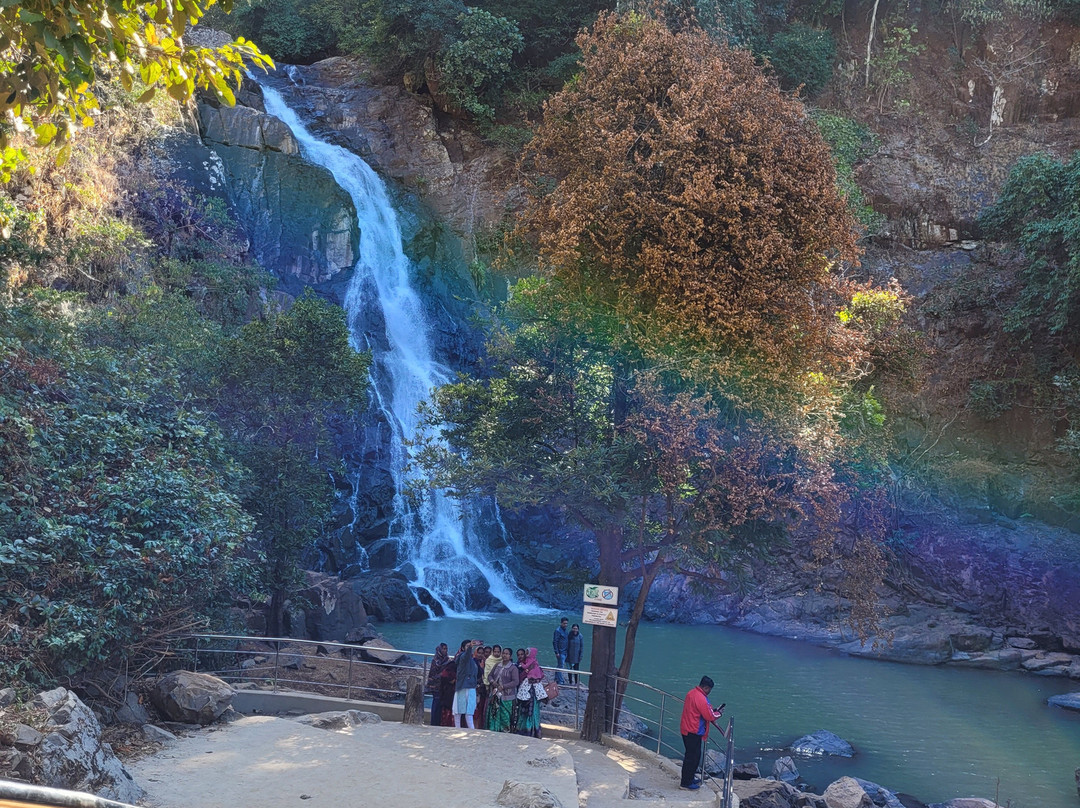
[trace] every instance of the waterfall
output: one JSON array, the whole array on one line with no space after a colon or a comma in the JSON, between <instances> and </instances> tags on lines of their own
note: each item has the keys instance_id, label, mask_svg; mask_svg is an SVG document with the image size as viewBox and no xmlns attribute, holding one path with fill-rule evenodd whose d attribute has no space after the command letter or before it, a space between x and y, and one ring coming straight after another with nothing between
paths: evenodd
<instances>
[{"instance_id":1,"label":"waterfall","mask_svg":"<svg viewBox=\"0 0 1080 808\"><path fill-rule=\"evenodd\" d=\"M449 381L452 373L433 356L424 306L410 283L410 262L404 253L398 218L382 179L357 154L314 137L274 89L263 85L265 109L291 129L305 159L327 169L355 203L359 230L359 255L344 303L354 349L372 351L371 386L375 401L391 428L391 467L395 485L394 514L389 535L399 543L399 559L404 558L415 576L412 585L428 589L450 615L468 611L468 592L484 587L515 614L542 611L520 590L507 571L498 569L484 558L484 544L477 532L479 508L452 498L441 491L433 491L418 501L406 495L410 481L408 443L418 427L418 408L434 388ZM372 339L364 325L378 320L385 332Z\"/></svg>"}]
</instances>

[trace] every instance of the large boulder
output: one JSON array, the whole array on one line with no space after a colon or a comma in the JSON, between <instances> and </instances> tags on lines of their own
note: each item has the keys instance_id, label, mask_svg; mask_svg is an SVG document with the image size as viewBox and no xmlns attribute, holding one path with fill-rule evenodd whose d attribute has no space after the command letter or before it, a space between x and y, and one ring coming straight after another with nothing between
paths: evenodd
<instances>
[{"instance_id":1,"label":"large boulder","mask_svg":"<svg viewBox=\"0 0 1080 808\"><path fill-rule=\"evenodd\" d=\"M92 711L73 693L62 687L39 694L31 703L26 719L36 715L35 727L15 722L10 726L0 721L0 776L13 777L49 787L86 791L103 798L128 803L136 803L145 793L134 781L108 743L102 743L100 723Z\"/></svg>"},{"instance_id":2,"label":"large boulder","mask_svg":"<svg viewBox=\"0 0 1080 808\"><path fill-rule=\"evenodd\" d=\"M395 665L409 660L407 655L393 648L391 644L382 639L376 639L368 642L358 648L358 655L364 661L388 665Z\"/></svg>"},{"instance_id":3,"label":"large boulder","mask_svg":"<svg viewBox=\"0 0 1080 808\"><path fill-rule=\"evenodd\" d=\"M896 793L889 790L878 784L857 777L853 778L870 797L873 803L881 808L905 808L904 804L900 800Z\"/></svg>"},{"instance_id":4,"label":"large boulder","mask_svg":"<svg viewBox=\"0 0 1080 808\"><path fill-rule=\"evenodd\" d=\"M780 781L759 779L757 780L738 780L733 782L733 790L738 797L740 808L792 808L800 796L800 792L789 784Z\"/></svg>"},{"instance_id":5,"label":"large boulder","mask_svg":"<svg viewBox=\"0 0 1080 808\"><path fill-rule=\"evenodd\" d=\"M849 777L843 777L828 786L823 795L828 808L873 808L874 804L869 795L855 778Z\"/></svg>"},{"instance_id":6,"label":"large boulder","mask_svg":"<svg viewBox=\"0 0 1080 808\"><path fill-rule=\"evenodd\" d=\"M306 634L310 639L333 642L345 642L350 634L367 625L368 617L362 598L353 581L342 581L339 577L308 571L306 575L308 587L303 591L304 599L313 605L305 611Z\"/></svg>"},{"instance_id":7,"label":"large boulder","mask_svg":"<svg viewBox=\"0 0 1080 808\"><path fill-rule=\"evenodd\" d=\"M408 580L404 574L394 571L382 571L368 573L345 582L357 593L367 613L380 621L389 622L413 622L427 619L430 615L419 602L408 584Z\"/></svg>"},{"instance_id":8,"label":"large boulder","mask_svg":"<svg viewBox=\"0 0 1080 808\"><path fill-rule=\"evenodd\" d=\"M227 683L213 676L180 670L167 674L156 682L150 694L152 703L169 720L185 723L207 725L218 719L231 705L234 691Z\"/></svg>"},{"instance_id":9,"label":"large boulder","mask_svg":"<svg viewBox=\"0 0 1080 808\"><path fill-rule=\"evenodd\" d=\"M833 733L826 730L820 730L800 738L791 744L790 750L797 754L814 757L821 756L854 757L854 750L851 744Z\"/></svg>"},{"instance_id":10,"label":"large boulder","mask_svg":"<svg viewBox=\"0 0 1080 808\"><path fill-rule=\"evenodd\" d=\"M790 756L781 756L774 764L772 770L772 776L774 779L793 784L797 782L800 776L799 772L793 760Z\"/></svg>"}]
</instances>

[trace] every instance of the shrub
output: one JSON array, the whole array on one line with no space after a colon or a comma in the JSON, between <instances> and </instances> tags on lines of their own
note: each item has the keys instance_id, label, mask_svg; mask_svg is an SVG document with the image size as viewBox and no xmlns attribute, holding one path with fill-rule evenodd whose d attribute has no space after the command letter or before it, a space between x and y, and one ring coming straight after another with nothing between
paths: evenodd
<instances>
[{"instance_id":1,"label":"shrub","mask_svg":"<svg viewBox=\"0 0 1080 808\"><path fill-rule=\"evenodd\" d=\"M1033 155L1021 158L1013 168L995 205L983 214L979 222L989 237L1005 241L1016 241L1026 260L1018 275L1020 287L1017 301L1006 316L1006 327L1028 339L1033 333L1046 329L1072 347L1080 343L1080 232L1080 209L1075 202L1080 196L1080 152L1064 164L1047 155Z\"/></svg>"},{"instance_id":2,"label":"shrub","mask_svg":"<svg viewBox=\"0 0 1080 808\"><path fill-rule=\"evenodd\" d=\"M798 21L773 35L767 54L782 86L790 91L802 85L807 95L814 95L824 87L832 75L832 66L836 51L835 41L829 31L814 28Z\"/></svg>"}]
</instances>

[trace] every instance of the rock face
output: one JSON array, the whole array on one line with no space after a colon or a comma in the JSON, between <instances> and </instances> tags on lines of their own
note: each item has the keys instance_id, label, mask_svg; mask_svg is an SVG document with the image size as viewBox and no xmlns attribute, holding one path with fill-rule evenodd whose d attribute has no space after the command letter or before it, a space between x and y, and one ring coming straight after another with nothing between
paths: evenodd
<instances>
[{"instance_id":1,"label":"rock face","mask_svg":"<svg viewBox=\"0 0 1080 808\"><path fill-rule=\"evenodd\" d=\"M312 604L312 608L305 610L306 633L310 639L344 643L350 632L368 623L368 616L361 597L355 587L337 577L309 571L305 573L308 586L303 595L303 599Z\"/></svg>"},{"instance_id":2,"label":"rock face","mask_svg":"<svg viewBox=\"0 0 1080 808\"><path fill-rule=\"evenodd\" d=\"M177 671L165 675L156 682L151 692L151 699L155 707L170 720L185 723L207 725L218 719L230 706L234 691L229 685L216 677L187 671Z\"/></svg>"},{"instance_id":3,"label":"rock face","mask_svg":"<svg viewBox=\"0 0 1080 808\"><path fill-rule=\"evenodd\" d=\"M144 794L109 746L101 741L101 727L96 716L75 694L62 687L39 694L30 704L30 715L45 716L35 728L20 723L0 734L0 776L12 777L50 787L92 792L102 798L128 803L136 803Z\"/></svg>"},{"instance_id":4,"label":"rock face","mask_svg":"<svg viewBox=\"0 0 1080 808\"><path fill-rule=\"evenodd\" d=\"M820 730L805 736L793 742L790 748L793 753L814 757L827 756L854 757L854 750L851 744L833 733L826 730Z\"/></svg>"},{"instance_id":5,"label":"rock face","mask_svg":"<svg viewBox=\"0 0 1080 808\"><path fill-rule=\"evenodd\" d=\"M343 287L356 260L359 239L353 202L327 171L300 158L298 145L285 124L261 111L240 105L229 108L219 108L204 104L199 106L200 134L218 158L214 169L219 173L230 202L250 236L253 252L262 264L277 275L284 290L296 296L306 285L331 293Z\"/></svg>"}]
</instances>

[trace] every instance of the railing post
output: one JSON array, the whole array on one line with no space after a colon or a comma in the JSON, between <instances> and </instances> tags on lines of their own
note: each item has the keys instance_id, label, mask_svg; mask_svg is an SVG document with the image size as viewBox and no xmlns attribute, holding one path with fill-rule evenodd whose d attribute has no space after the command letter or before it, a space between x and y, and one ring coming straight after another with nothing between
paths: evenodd
<instances>
[{"instance_id":1,"label":"railing post","mask_svg":"<svg viewBox=\"0 0 1080 808\"><path fill-rule=\"evenodd\" d=\"M350 647L349 653L348 678L347 700L351 700L352 683L353 675L353 664L354 656L353 651Z\"/></svg>"},{"instance_id":2,"label":"railing post","mask_svg":"<svg viewBox=\"0 0 1080 808\"><path fill-rule=\"evenodd\" d=\"M733 718L729 718L727 733L726 762L726 768L723 795L723 808L730 808L733 782L733 769L734 765L733 758Z\"/></svg>"},{"instance_id":3,"label":"railing post","mask_svg":"<svg viewBox=\"0 0 1080 808\"><path fill-rule=\"evenodd\" d=\"M198 672L198 664L199 642L199 636L194 637L195 642L194 649L194 653L193 672Z\"/></svg>"},{"instance_id":4,"label":"railing post","mask_svg":"<svg viewBox=\"0 0 1080 808\"><path fill-rule=\"evenodd\" d=\"M275 642L275 657L273 677L274 685L274 693L278 692L279 671L280 641Z\"/></svg>"},{"instance_id":5,"label":"railing post","mask_svg":"<svg viewBox=\"0 0 1080 808\"><path fill-rule=\"evenodd\" d=\"M660 754L662 745L662 736L664 723L666 702L666 694L662 694L661 697L660 714L658 727L657 748L657 753Z\"/></svg>"}]
</instances>

